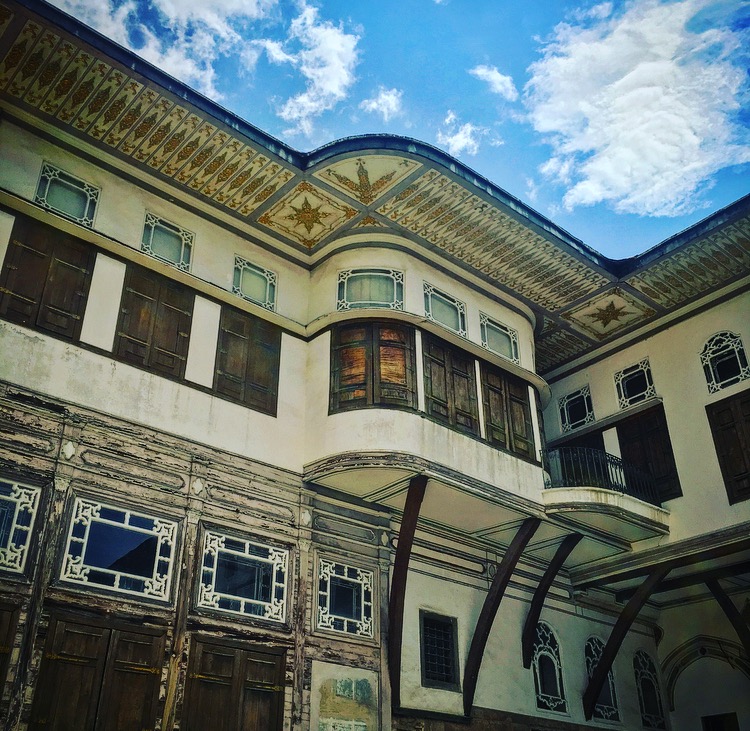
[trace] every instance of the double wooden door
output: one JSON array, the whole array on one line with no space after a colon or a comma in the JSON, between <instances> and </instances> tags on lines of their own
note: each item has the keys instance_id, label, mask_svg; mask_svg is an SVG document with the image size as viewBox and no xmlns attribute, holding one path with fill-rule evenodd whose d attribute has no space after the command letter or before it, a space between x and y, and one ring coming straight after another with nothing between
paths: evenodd
<instances>
[{"instance_id":1,"label":"double wooden door","mask_svg":"<svg viewBox=\"0 0 750 731\"><path fill-rule=\"evenodd\" d=\"M154 728L164 654L165 631L123 625L116 627L58 618L52 620L37 683L29 728L34 731L146 731Z\"/></svg>"}]
</instances>

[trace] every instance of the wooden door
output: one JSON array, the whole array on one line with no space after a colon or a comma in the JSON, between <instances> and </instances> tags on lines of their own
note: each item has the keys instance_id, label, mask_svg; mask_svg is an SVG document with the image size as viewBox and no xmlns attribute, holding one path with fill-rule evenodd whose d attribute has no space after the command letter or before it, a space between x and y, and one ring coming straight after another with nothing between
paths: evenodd
<instances>
[{"instance_id":1,"label":"wooden door","mask_svg":"<svg viewBox=\"0 0 750 731\"><path fill-rule=\"evenodd\" d=\"M209 728L213 731L275 731L283 726L283 700L284 656L281 651L244 645L219 644L209 640L198 640L192 645L181 727L184 731L203 731Z\"/></svg>"},{"instance_id":2,"label":"wooden door","mask_svg":"<svg viewBox=\"0 0 750 731\"><path fill-rule=\"evenodd\" d=\"M164 632L86 624L66 619L53 619L39 674L31 717L30 730L69 731L145 731L154 727L156 715L165 637Z\"/></svg>"}]
</instances>

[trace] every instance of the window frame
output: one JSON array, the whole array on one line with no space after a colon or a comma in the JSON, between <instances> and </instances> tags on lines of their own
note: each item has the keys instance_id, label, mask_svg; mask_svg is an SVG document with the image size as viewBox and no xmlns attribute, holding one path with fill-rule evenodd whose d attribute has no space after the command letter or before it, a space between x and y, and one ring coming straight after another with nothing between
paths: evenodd
<instances>
[{"instance_id":1,"label":"window frame","mask_svg":"<svg viewBox=\"0 0 750 731\"><path fill-rule=\"evenodd\" d=\"M317 563L316 579L315 626L317 630L369 641L375 640L375 615L377 604L375 577L375 571L340 561L319 556ZM359 586L361 594L360 613L359 619L347 617L333 613L330 608L332 576Z\"/></svg>"},{"instance_id":2,"label":"window frame","mask_svg":"<svg viewBox=\"0 0 750 731\"><path fill-rule=\"evenodd\" d=\"M404 279L404 274L401 270L386 268L354 268L338 271L336 311L346 311L354 309L364 309L368 308L387 309L402 311L404 307L404 295L403 291ZM394 297L392 302L360 301L352 302L347 296L347 286L350 278L363 275L390 277L394 287Z\"/></svg>"},{"instance_id":3,"label":"window frame","mask_svg":"<svg viewBox=\"0 0 750 731\"><path fill-rule=\"evenodd\" d=\"M750 378L750 367L748 363L747 356L741 336L728 330L716 333L707 340L700 354L700 358L707 384L709 393L714 393L720 390ZM725 380L718 379L718 366L715 360L721 357L725 357L731 353L735 356L739 373Z\"/></svg>"},{"instance_id":4,"label":"window frame","mask_svg":"<svg viewBox=\"0 0 750 731\"><path fill-rule=\"evenodd\" d=\"M750 388L706 405L707 418L714 446L729 504L732 505L750 499ZM740 466L740 472L734 472L733 467L740 459L745 464ZM722 416L728 409L731 421ZM724 434L733 430L728 439ZM747 415L743 414L743 408L747 408Z\"/></svg>"},{"instance_id":5,"label":"window frame","mask_svg":"<svg viewBox=\"0 0 750 731\"><path fill-rule=\"evenodd\" d=\"M568 393L558 399L558 411L562 433L570 432L593 423L596 419L594 412L589 383L574 391ZM569 409L572 402L579 398L583 399L583 403L587 412L583 420L579 420L574 423L571 422Z\"/></svg>"},{"instance_id":6,"label":"window frame","mask_svg":"<svg viewBox=\"0 0 750 731\"><path fill-rule=\"evenodd\" d=\"M142 601L166 604L172 602L172 592L178 568L175 559L179 552L180 526L177 521L155 514L146 513L116 504L78 495L74 497L70 508L64 550L60 559L60 566L57 576L62 583L91 591L112 594ZM144 591L139 591L89 580L91 571L114 575L114 582L120 584L124 572L85 563L91 524L96 521L113 525L157 538L151 577L129 575L125 576L144 582ZM101 516L102 509L123 514L123 520L119 521ZM149 530L131 523L132 518L153 521L153 527ZM78 526L83 526L83 536L74 535ZM73 544L77 544L79 548L73 551Z\"/></svg>"},{"instance_id":7,"label":"window frame","mask_svg":"<svg viewBox=\"0 0 750 731\"><path fill-rule=\"evenodd\" d=\"M52 211L87 228L93 229L94 222L98 206L101 189L47 161L43 161L35 195L34 201L46 210ZM62 180L65 184L82 192L87 198L85 215L81 217L76 216L65 210L52 205L48 200L50 188L54 180Z\"/></svg>"},{"instance_id":8,"label":"window frame","mask_svg":"<svg viewBox=\"0 0 750 731\"><path fill-rule=\"evenodd\" d=\"M565 694L559 641L552 627L545 622L537 622L535 637L532 649L532 661L531 665L534 682L537 709L557 713L568 714L568 704ZM556 682L559 695L553 696L543 692L539 662L542 657L549 659L555 667L556 675Z\"/></svg>"},{"instance_id":9,"label":"window frame","mask_svg":"<svg viewBox=\"0 0 750 731\"><path fill-rule=\"evenodd\" d=\"M440 325L448 330L457 334L463 337L467 337L466 312L466 306L463 302L425 281L423 284L425 315L427 319ZM455 329L441 320L434 318L432 300L435 295L447 304L455 307L459 324L458 329Z\"/></svg>"},{"instance_id":10,"label":"window frame","mask_svg":"<svg viewBox=\"0 0 750 731\"><path fill-rule=\"evenodd\" d=\"M425 687L460 692L461 688L461 683L458 647L457 618L441 614L420 608L419 616L421 686ZM425 626L425 620L434 620L442 622L451 627L451 660L452 679L448 681L439 680L428 677L426 657Z\"/></svg>"},{"instance_id":11,"label":"window frame","mask_svg":"<svg viewBox=\"0 0 750 731\"><path fill-rule=\"evenodd\" d=\"M649 359L645 358L640 361L615 373L614 379L618 398L618 404L620 409L624 409L657 396L652 376ZM646 381L646 387L644 391L629 397L627 395L625 386L627 379L641 372L643 373Z\"/></svg>"},{"instance_id":12,"label":"window frame","mask_svg":"<svg viewBox=\"0 0 750 731\"><path fill-rule=\"evenodd\" d=\"M36 522L40 511L42 496L42 489L38 486L0 477L0 485L11 487L9 496L0 495L0 500L15 503L11 522L8 528L8 546L0 546L0 572L6 572L13 575L17 578L25 578L29 575L31 567L29 558L35 533ZM15 542L18 533L25 533L21 541ZM21 519L22 512L26 517Z\"/></svg>"},{"instance_id":13,"label":"window frame","mask_svg":"<svg viewBox=\"0 0 750 731\"><path fill-rule=\"evenodd\" d=\"M141 242L141 251L156 259L176 268L182 271L189 271L192 263L192 253L194 246L195 234L172 222L150 211L146 211ZM180 258L178 262L155 253L153 249L153 241L154 231L157 226L178 236L181 241ZM148 234L150 228L150 236Z\"/></svg>"},{"instance_id":14,"label":"window frame","mask_svg":"<svg viewBox=\"0 0 750 731\"><path fill-rule=\"evenodd\" d=\"M238 295L247 301L252 302L270 311L275 311L276 299L276 291L278 280L277 274L273 271L252 263L239 255L235 255L234 272L233 279L232 292ZM241 287L242 281L242 273L246 270L251 271L265 278L266 282L266 291L264 299L261 300L253 298L243 292Z\"/></svg>"},{"instance_id":15,"label":"window frame","mask_svg":"<svg viewBox=\"0 0 750 731\"><path fill-rule=\"evenodd\" d=\"M518 335L517 331L502 323L489 317L488 315L480 311L480 329L481 345L491 352L512 362L520 365L520 360L518 350ZM488 328L492 328L504 332L509 338L511 342L511 355L506 354L492 348L489 344L489 338L487 332Z\"/></svg>"},{"instance_id":16,"label":"window frame","mask_svg":"<svg viewBox=\"0 0 750 731\"><path fill-rule=\"evenodd\" d=\"M619 706L617 700L613 669L610 667L605 681L608 685L612 702L612 706L600 703L601 692L594 706L592 717L605 721L616 722L620 722ZM591 636L586 641L584 649L584 657L588 680L590 680L600 661L605 645L601 639L595 636Z\"/></svg>"},{"instance_id":17,"label":"window frame","mask_svg":"<svg viewBox=\"0 0 750 731\"><path fill-rule=\"evenodd\" d=\"M650 655L640 648L633 655L633 667L641 717L642 727L650 729L667 729L661 688L656 667ZM658 705L658 714L649 713L650 709L646 709L642 684L643 680L651 682L654 688Z\"/></svg>"},{"instance_id":18,"label":"window frame","mask_svg":"<svg viewBox=\"0 0 750 731\"><path fill-rule=\"evenodd\" d=\"M289 549L267 543L248 535L242 537L213 528L205 528L203 532L199 578L197 589L196 608L239 617L249 620L264 620L276 623L285 624L287 617L288 586L290 562L290 553ZM272 573L271 602L228 594L216 591L219 552L244 557L250 560L269 565ZM240 604L240 609L232 609L220 606L221 600L235 601ZM247 604L263 606L263 614L244 611ZM253 548L267 551L268 557L262 557L251 553ZM232 547L227 547L227 541L244 545L244 552ZM213 559L213 566L207 565L210 555ZM208 574L212 574L209 581L205 581ZM277 594L277 589L281 589L281 598ZM282 580L278 581L281 573Z\"/></svg>"},{"instance_id":19,"label":"window frame","mask_svg":"<svg viewBox=\"0 0 750 731\"><path fill-rule=\"evenodd\" d=\"M343 322L331 329L329 402L329 414L365 408L389 408L415 411L418 404L416 374L416 341L414 328L402 323L373 320ZM364 391L364 396L359 398L341 399L350 390L341 384L344 352L358 348L364 351L364 374L362 384L354 384L356 391ZM383 349L392 348L404 351L404 385L383 379ZM363 339L342 342L342 337L346 331L360 329L364 332ZM403 342L382 339L382 333L389 330L400 332L403 336ZM392 388L392 395L383 393Z\"/></svg>"}]
</instances>

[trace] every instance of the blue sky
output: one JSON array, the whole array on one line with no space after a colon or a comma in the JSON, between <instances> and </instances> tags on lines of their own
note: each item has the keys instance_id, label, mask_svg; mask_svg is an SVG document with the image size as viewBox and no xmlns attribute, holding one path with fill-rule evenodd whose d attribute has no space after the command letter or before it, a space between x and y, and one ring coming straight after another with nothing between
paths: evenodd
<instances>
[{"instance_id":1,"label":"blue sky","mask_svg":"<svg viewBox=\"0 0 750 731\"><path fill-rule=\"evenodd\" d=\"M54 0L54 4L296 149L307 151L339 138L375 132L410 136L443 149L591 246L614 259L635 255L750 192L750 81L750 2L735 0L630 0L626 2L589 2L557 0L245 0Z\"/></svg>"}]
</instances>

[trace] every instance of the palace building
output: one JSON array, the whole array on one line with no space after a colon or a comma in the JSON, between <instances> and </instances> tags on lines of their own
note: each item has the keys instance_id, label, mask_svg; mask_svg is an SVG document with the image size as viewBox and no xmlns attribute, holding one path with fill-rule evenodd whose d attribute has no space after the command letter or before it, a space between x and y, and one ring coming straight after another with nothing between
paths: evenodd
<instances>
[{"instance_id":1,"label":"palace building","mask_svg":"<svg viewBox=\"0 0 750 731\"><path fill-rule=\"evenodd\" d=\"M336 141L307 155L293 150L41 0L0 0L0 729L64 731L397 731L643 729L733 731L750 727L750 195L631 260L609 260L444 152L412 139L378 134Z\"/></svg>"}]
</instances>

